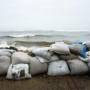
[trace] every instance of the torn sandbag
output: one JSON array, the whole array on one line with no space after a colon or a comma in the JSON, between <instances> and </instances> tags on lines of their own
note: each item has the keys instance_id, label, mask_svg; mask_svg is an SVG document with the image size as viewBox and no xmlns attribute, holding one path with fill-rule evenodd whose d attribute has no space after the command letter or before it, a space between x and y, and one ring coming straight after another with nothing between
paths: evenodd
<instances>
[{"instance_id":1,"label":"torn sandbag","mask_svg":"<svg viewBox=\"0 0 90 90\"><path fill-rule=\"evenodd\" d=\"M30 66L29 65L31 64L20 64L12 65L12 63L9 67L6 78L9 79L18 80L22 79L26 79L27 77L27 79L31 78L30 70Z\"/></svg>"}]
</instances>

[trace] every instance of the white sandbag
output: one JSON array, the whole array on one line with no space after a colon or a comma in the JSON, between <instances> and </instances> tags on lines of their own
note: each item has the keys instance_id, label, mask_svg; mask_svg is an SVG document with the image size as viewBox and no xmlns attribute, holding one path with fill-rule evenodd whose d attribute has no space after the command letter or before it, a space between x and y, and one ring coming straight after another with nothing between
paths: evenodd
<instances>
[{"instance_id":1,"label":"white sandbag","mask_svg":"<svg viewBox=\"0 0 90 90\"><path fill-rule=\"evenodd\" d=\"M0 76L2 74L6 74L8 70L8 68L10 64L10 57L6 56L0 56Z\"/></svg>"},{"instance_id":2,"label":"white sandbag","mask_svg":"<svg viewBox=\"0 0 90 90\"><path fill-rule=\"evenodd\" d=\"M76 59L72 60L70 60L69 59L68 64L70 68L71 74L77 75L78 74L86 74L84 73L88 72L88 68L87 64L80 60Z\"/></svg>"},{"instance_id":3,"label":"white sandbag","mask_svg":"<svg viewBox=\"0 0 90 90\"><path fill-rule=\"evenodd\" d=\"M11 53L8 51L4 51L3 49L1 50L0 48L0 56L11 56Z\"/></svg>"},{"instance_id":4,"label":"white sandbag","mask_svg":"<svg viewBox=\"0 0 90 90\"><path fill-rule=\"evenodd\" d=\"M24 63L25 64L30 63L30 56L26 54L28 53L21 52L16 52L12 54L12 64L17 64Z\"/></svg>"},{"instance_id":5,"label":"white sandbag","mask_svg":"<svg viewBox=\"0 0 90 90\"><path fill-rule=\"evenodd\" d=\"M51 52L49 51L49 47L43 47L41 48L33 49L32 52L34 54L37 56L44 57L42 58L50 59L53 52Z\"/></svg>"},{"instance_id":6,"label":"white sandbag","mask_svg":"<svg viewBox=\"0 0 90 90\"><path fill-rule=\"evenodd\" d=\"M66 75L70 73L67 63L64 61L54 61L56 62L52 62L49 64L48 71L48 75L54 76L61 75Z\"/></svg>"},{"instance_id":7,"label":"white sandbag","mask_svg":"<svg viewBox=\"0 0 90 90\"><path fill-rule=\"evenodd\" d=\"M48 68L48 66L47 63L44 63L44 61L43 62L42 61L40 61L40 59L37 58L37 57L32 57L32 59L30 59L30 66L31 66L31 75L36 75L36 74L44 73L47 72L47 68ZM44 59L43 60L44 60Z\"/></svg>"},{"instance_id":8,"label":"white sandbag","mask_svg":"<svg viewBox=\"0 0 90 90\"><path fill-rule=\"evenodd\" d=\"M22 64L12 65L12 63L9 67L6 78L8 79L21 80L19 79L31 78L30 70L30 66L27 64Z\"/></svg>"},{"instance_id":9,"label":"white sandbag","mask_svg":"<svg viewBox=\"0 0 90 90\"><path fill-rule=\"evenodd\" d=\"M55 53L62 54L69 54L70 53L68 45L62 42L58 42L56 43L51 45L50 47L50 51L57 52Z\"/></svg>"}]
</instances>

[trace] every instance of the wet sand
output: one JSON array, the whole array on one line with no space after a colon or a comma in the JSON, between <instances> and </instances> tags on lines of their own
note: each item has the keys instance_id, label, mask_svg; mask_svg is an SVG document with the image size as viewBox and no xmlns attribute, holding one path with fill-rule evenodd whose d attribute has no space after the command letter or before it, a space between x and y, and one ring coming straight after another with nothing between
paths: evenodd
<instances>
[{"instance_id":1,"label":"wet sand","mask_svg":"<svg viewBox=\"0 0 90 90\"><path fill-rule=\"evenodd\" d=\"M90 90L90 77L86 76L88 75L80 76L58 76L54 77L48 76L44 74L42 75L33 76L32 79L28 80L12 81L14 80L6 80L4 76L1 76L0 79L0 90Z\"/></svg>"}]
</instances>

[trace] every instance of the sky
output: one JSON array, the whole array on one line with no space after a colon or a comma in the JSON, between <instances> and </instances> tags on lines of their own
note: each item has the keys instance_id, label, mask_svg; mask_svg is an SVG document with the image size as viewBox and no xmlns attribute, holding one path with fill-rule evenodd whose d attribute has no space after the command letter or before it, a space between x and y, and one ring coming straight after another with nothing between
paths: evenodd
<instances>
[{"instance_id":1,"label":"sky","mask_svg":"<svg viewBox=\"0 0 90 90\"><path fill-rule=\"evenodd\" d=\"M89 30L90 28L90 0L0 0L0 30L4 31L11 30L18 30L16 31L25 30L65 30L65 31L69 30L73 31L74 30Z\"/></svg>"}]
</instances>

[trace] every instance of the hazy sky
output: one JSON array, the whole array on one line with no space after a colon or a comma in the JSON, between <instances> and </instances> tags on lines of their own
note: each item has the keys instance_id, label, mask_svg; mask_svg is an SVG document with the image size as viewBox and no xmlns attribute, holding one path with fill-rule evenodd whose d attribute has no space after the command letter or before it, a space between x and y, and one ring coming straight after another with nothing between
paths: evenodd
<instances>
[{"instance_id":1,"label":"hazy sky","mask_svg":"<svg viewBox=\"0 0 90 90\"><path fill-rule=\"evenodd\" d=\"M0 30L89 30L90 28L90 0L0 0Z\"/></svg>"}]
</instances>

